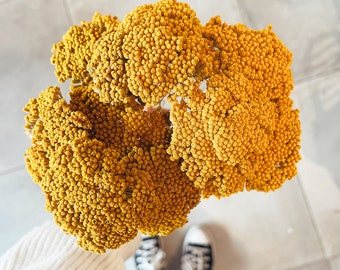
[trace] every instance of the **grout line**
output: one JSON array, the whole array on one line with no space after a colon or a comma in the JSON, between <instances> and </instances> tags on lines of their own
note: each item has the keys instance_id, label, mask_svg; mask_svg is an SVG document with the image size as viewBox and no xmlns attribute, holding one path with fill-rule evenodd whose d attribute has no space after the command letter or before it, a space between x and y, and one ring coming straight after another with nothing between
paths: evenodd
<instances>
[{"instance_id":1,"label":"grout line","mask_svg":"<svg viewBox=\"0 0 340 270\"><path fill-rule=\"evenodd\" d=\"M20 164L22 165L18 165L11 168L5 169L0 171L0 177L5 175L10 174L15 172L20 171L24 169L25 169L25 164Z\"/></svg>"},{"instance_id":2,"label":"grout line","mask_svg":"<svg viewBox=\"0 0 340 270\"><path fill-rule=\"evenodd\" d=\"M69 25L73 25L75 24L74 21L71 10L67 1L68 0L63 0L63 4L66 15L68 22Z\"/></svg>"},{"instance_id":3,"label":"grout line","mask_svg":"<svg viewBox=\"0 0 340 270\"><path fill-rule=\"evenodd\" d=\"M289 268L286 270L292 269L290 270L297 269L301 269L299 268L306 269L313 269L315 268L311 268L317 263L320 262L327 261L327 266L329 269L327 270L332 270L332 268L329 268L330 264L327 259L321 259L319 260L315 260L305 263L299 264L295 266L291 267L293 268Z\"/></svg>"},{"instance_id":4,"label":"grout line","mask_svg":"<svg viewBox=\"0 0 340 270\"><path fill-rule=\"evenodd\" d=\"M325 247L323 243L323 240L314 217L311 205L310 204L305 190L303 186L299 175L297 175L298 181L297 181L300 187L300 190L308 212L311 220L311 223L313 227L316 234L319 245L321 249L324 260L326 260L328 269L331 270L332 268L331 264L328 257L327 258Z\"/></svg>"}]
</instances>

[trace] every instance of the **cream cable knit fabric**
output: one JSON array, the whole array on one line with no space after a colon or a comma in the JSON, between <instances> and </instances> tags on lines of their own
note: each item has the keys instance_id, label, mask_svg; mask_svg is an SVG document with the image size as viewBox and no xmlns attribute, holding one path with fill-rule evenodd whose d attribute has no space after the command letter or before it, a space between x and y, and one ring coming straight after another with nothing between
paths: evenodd
<instances>
[{"instance_id":1,"label":"cream cable knit fabric","mask_svg":"<svg viewBox=\"0 0 340 270\"><path fill-rule=\"evenodd\" d=\"M124 264L125 260L134 254L140 243L140 236L138 235L135 239L116 250L109 250L103 254L96 254L84 251L76 245L77 238L66 234L52 222L48 222L34 229L19 240L20 241L16 244L0 257L0 270L74 270L78 269L101 270L118 270L125 269Z\"/></svg>"}]
</instances>

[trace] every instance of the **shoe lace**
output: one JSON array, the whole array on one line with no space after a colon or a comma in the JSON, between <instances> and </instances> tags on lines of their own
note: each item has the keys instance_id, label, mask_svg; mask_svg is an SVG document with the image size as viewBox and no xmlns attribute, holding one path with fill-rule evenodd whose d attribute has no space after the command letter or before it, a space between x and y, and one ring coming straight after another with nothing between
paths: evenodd
<instances>
[{"instance_id":1,"label":"shoe lace","mask_svg":"<svg viewBox=\"0 0 340 270\"><path fill-rule=\"evenodd\" d=\"M148 239L144 239L141 244L140 248L136 251L136 258L137 270L160 270L165 269L165 253L159 246L158 239L156 238L150 238Z\"/></svg>"},{"instance_id":2,"label":"shoe lace","mask_svg":"<svg viewBox=\"0 0 340 270\"><path fill-rule=\"evenodd\" d=\"M185 270L210 270L212 266L212 261L211 250L210 246L201 246L191 245L189 244L186 248L184 256L182 258L182 269Z\"/></svg>"}]
</instances>

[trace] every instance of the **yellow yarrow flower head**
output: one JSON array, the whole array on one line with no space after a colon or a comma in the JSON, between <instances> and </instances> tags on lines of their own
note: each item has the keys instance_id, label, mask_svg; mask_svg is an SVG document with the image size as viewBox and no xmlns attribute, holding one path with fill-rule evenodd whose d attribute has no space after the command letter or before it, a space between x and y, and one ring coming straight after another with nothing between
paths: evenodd
<instances>
[{"instance_id":1,"label":"yellow yarrow flower head","mask_svg":"<svg viewBox=\"0 0 340 270\"><path fill-rule=\"evenodd\" d=\"M197 205L200 199L200 192L181 170L178 161L171 161L166 149L170 138L168 112L160 109L152 111L135 110L131 107L116 107L100 102L97 94L88 86L76 86L70 91L71 101L69 105L62 97L58 87L49 87L36 99L32 99L24 108L28 112L26 126L32 134L32 145L27 151L25 156L28 170L35 182L40 185L46 197L46 208L54 214L55 221L67 232L77 236L79 245L90 251L101 253L108 248L116 248L135 237L138 231L153 235L166 235L187 222L187 215L191 209Z\"/></svg>"}]
</instances>

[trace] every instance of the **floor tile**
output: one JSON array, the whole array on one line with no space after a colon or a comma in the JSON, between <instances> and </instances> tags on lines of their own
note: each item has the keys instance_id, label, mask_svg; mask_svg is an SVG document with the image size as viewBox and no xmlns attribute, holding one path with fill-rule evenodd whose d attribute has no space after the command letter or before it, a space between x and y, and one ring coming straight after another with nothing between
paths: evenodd
<instances>
[{"instance_id":1,"label":"floor tile","mask_svg":"<svg viewBox=\"0 0 340 270\"><path fill-rule=\"evenodd\" d=\"M97 11L103 14L110 14L116 16L121 20L125 17L124 16L133 10L138 6L151 3L158 2L154 0L147 1L143 0L118 1L104 0L93 1L89 2L77 1L68 0L67 3L72 15L73 23L78 24L83 20L87 21L91 20L94 12ZM220 15L223 21L225 21L231 24L242 22L242 19L239 10L237 0L231 0L227 1L221 0L208 1L202 0L189 0L183 2L189 3L192 8L196 11L197 15L200 19L202 24L205 24L212 16Z\"/></svg>"},{"instance_id":2,"label":"floor tile","mask_svg":"<svg viewBox=\"0 0 340 270\"><path fill-rule=\"evenodd\" d=\"M297 85L296 90L293 96L296 101L296 106L301 110L302 136L302 160L298 165L299 174L305 195L322 241L325 254L329 257L340 254L340 169L339 165L340 155L340 127L339 123L340 109L340 72L327 76Z\"/></svg>"},{"instance_id":3,"label":"floor tile","mask_svg":"<svg viewBox=\"0 0 340 270\"><path fill-rule=\"evenodd\" d=\"M318 261L317 261L302 265L303 266L292 267L294 268L289 268L286 270L332 270L331 267L329 260L323 259Z\"/></svg>"},{"instance_id":4,"label":"floor tile","mask_svg":"<svg viewBox=\"0 0 340 270\"><path fill-rule=\"evenodd\" d=\"M28 1L18 0L0 3L0 31L2 36L0 46L0 80L1 84L0 95L0 121L2 126L0 136L0 147L1 151L0 162L0 171L16 166L24 162L23 155L29 143L24 133L24 115L22 109L30 97L35 97L48 86L56 84L56 80L53 73L53 68L49 60L51 55L50 51L53 43L58 42L65 30L67 23L65 11L61 0L53 1L36 0Z\"/></svg>"},{"instance_id":5,"label":"floor tile","mask_svg":"<svg viewBox=\"0 0 340 270\"><path fill-rule=\"evenodd\" d=\"M242 8L243 15L248 18L248 24L256 29L264 28L269 24L273 24L273 29L277 34L294 54L293 63L293 69L296 81L312 76L326 72L332 71L340 67L340 46L338 46L340 42L340 1L334 0L308 0L294 1L262 0L258 1L246 0L240 0Z\"/></svg>"},{"instance_id":6,"label":"floor tile","mask_svg":"<svg viewBox=\"0 0 340 270\"><path fill-rule=\"evenodd\" d=\"M21 170L9 174L0 176L0 252L0 256L26 233L36 226L40 225L45 221L53 219L51 214L44 209L45 199L38 185L35 184L25 170Z\"/></svg>"},{"instance_id":7,"label":"floor tile","mask_svg":"<svg viewBox=\"0 0 340 270\"><path fill-rule=\"evenodd\" d=\"M298 180L295 179L286 183L283 188L275 192L269 193L247 192L237 194L229 198L219 199L212 198L203 201L200 205L193 210L189 217L188 225L167 237L165 242L171 265L170 269L178 269L182 240L187 229L194 224L204 224L210 228L217 246L216 269L233 269L237 270L264 269L284 269L309 262L323 259L322 251L307 208L303 198Z\"/></svg>"},{"instance_id":8,"label":"floor tile","mask_svg":"<svg viewBox=\"0 0 340 270\"><path fill-rule=\"evenodd\" d=\"M340 268L340 254L339 256L331 259L330 262L331 264L332 270L339 270Z\"/></svg>"}]
</instances>

